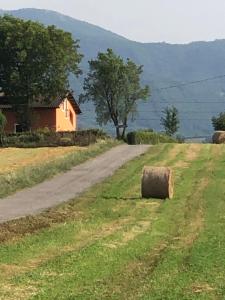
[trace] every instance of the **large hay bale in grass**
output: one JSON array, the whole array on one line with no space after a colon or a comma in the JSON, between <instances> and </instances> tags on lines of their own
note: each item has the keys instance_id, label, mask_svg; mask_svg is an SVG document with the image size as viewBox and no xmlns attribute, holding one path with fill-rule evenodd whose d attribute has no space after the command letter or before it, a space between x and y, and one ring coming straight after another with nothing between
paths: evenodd
<instances>
[{"instance_id":1,"label":"large hay bale in grass","mask_svg":"<svg viewBox=\"0 0 225 300\"><path fill-rule=\"evenodd\" d=\"M145 166L143 170L142 183L141 187L142 193L142 197L145 198L151 198L164 199L169 198L170 200L173 196L173 186L172 171L170 168L164 167L149 167Z\"/></svg>"},{"instance_id":2,"label":"large hay bale in grass","mask_svg":"<svg viewBox=\"0 0 225 300\"><path fill-rule=\"evenodd\" d=\"M221 144L225 143L225 131L216 131L214 134L212 139L214 144Z\"/></svg>"}]
</instances>

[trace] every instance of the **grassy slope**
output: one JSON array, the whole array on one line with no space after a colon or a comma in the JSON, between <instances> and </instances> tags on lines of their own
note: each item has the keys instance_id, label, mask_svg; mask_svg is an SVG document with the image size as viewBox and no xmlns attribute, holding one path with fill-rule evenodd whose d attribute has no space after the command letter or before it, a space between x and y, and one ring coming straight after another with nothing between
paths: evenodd
<instances>
[{"instance_id":1,"label":"grassy slope","mask_svg":"<svg viewBox=\"0 0 225 300\"><path fill-rule=\"evenodd\" d=\"M123 167L111 178L93 188L77 200L57 208L39 216L16 221L1 226L0 235L2 242L0 246L0 299L224 299L225 295L224 279L225 273L225 238L224 234L225 226L224 211L225 207L224 180L224 161L225 147L216 145L171 145L157 145L146 154ZM176 172L176 195L172 201L140 200L140 175L144 164L173 166Z\"/></svg>"},{"instance_id":2,"label":"grassy slope","mask_svg":"<svg viewBox=\"0 0 225 300\"><path fill-rule=\"evenodd\" d=\"M117 142L111 140L100 142L78 151L78 147L68 147L29 149L0 149L0 155L1 159L0 166L0 199L22 188L30 187L47 179L57 174L58 173L66 171L90 158L92 158L104 152L117 144Z\"/></svg>"}]
</instances>

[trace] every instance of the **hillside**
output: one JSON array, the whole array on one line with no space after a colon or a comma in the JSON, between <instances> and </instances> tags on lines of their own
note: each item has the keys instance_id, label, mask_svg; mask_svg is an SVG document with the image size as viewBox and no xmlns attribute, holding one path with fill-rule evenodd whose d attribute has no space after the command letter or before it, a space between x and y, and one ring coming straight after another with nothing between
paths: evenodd
<instances>
[{"instance_id":1,"label":"hillside","mask_svg":"<svg viewBox=\"0 0 225 300\"><path fill-rule=\"evenodd\" d=\"M125 58L129 57L139 64L144 65L143 82L149 84L152 89L152 96L149 102L140 104L139 108L140 114L130 128L142 127L144 128L149 127L160 130L160 118L163 107L174 104L180 110L181 128L180 132L186 136L203 135L208 135L212 133L211 121L211 117L221 111L225 110L225 78L220 79L183 87L164 90L158 88L225 74L225 40L218 40L211 42L199 42L183 45L174 45L163 43L150 43L146 44L131 41L125 38L111 32L85 22L74 19L52 11L32 9L21 9L23 10L11 11L10 14L20 18L36 20L47 25L52 24L56 26L72 33L75 38L80 40L81 51L85 56L82 63L82 67L86 73L88 65L87 63L90 58L96 57L98 51L102 51L111 48ZM95 126L95 120L94 115L90 105L86 105L82 107L83 115L80 121L80 127ZM72 85L75 91L80 92L81 88L82 78L77 82L72 81ZM0 14L4 14L1 10Z\"/></svg>"}]
</instances>

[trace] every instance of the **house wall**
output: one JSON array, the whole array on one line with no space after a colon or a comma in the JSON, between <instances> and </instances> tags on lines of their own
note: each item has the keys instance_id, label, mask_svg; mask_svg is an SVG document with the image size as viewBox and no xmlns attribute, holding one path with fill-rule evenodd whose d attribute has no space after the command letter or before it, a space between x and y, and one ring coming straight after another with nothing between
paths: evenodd
<instances>
[{"instance_id":1,"label":"house wall","mask_svg":"<svg viewBox=\"0 0 225 300\"><path fill-rule=\"evenodd\" d=\"M34 130L47 127L51 130L55 131L56 129L56 109L54 108L35 108L34 111L32 129Z\"/></svg>"},{"instance_id":2,"label":"house wall","mask_svg":"<svg viewBox=\"0 0 225 300\"><path fill-rule=\"evenodd\" d=\"M56 109L39 108L34 110L33 116L33 120L32 129L34 130L47 127L52 130L56 130ZM3 114L6 116L7 122L5 129L6 134L7 133L13 133L15 129L15 124L19 123L18 122L15 113L10 109L3 109Z\"/></svg>"},{"instance_id":3,"label":"house wall","mask_svg":"<svg viewBox=\"0 0 225 300\"><path fill-rule=\"evenodd\" d=\"M32 129L34 130L47 127L51 130L58 131L75 131L77 128L77 116L71 103L67 99L63 101L59 108L35 108L33 114L32 121L33 119ZM12 110L8 109L4 109L3 112L7 119L7 124L5 130L8 134L14 132L15 126L17 122L15 114Z\"/></svg>"},{"instance_id":4,"label":"house wall","mask_svg":"<svg viewBox=\"0 0 225 300\"><path fill-rule=\"evenodd\" d=\"M56 131L75 131L77 128L77 117L76 112L75 112L73 107L70 102L66 99L61 103L60 107L56 109ZM67 110L67 114L66 112Z\"/></svg>"},{"instance_id":5,"label":"house wall","mask_svg":"<svg viewBox=\"0 0 225 300\"><path fill-rule=\"evenodd\" d=\"M8 133L13 133L14 131L14 127L15 129L14 125L17 123L15 113L9 109L3 109L2 111L5 116L7 120L7 123L5 128L5 132Z\"/></svg>"}]
</instances>

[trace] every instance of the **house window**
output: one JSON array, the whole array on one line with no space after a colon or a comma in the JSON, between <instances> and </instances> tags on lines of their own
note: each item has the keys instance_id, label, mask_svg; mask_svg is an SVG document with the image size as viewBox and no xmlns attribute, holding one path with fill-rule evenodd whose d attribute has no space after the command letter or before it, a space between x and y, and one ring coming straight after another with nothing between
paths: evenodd
<instances>
[{"instance_id":1,"label":"house window","mask_svg":"<svg viewBox=\"0 0 225 300\"><path fill-rule=\"evenodd\" d=\"M65 117L68 118L69 116L68 106L68 102L66 98L64 102L65 102Z\"/></svg>"},{"instance_id":2,"label":"house window","mask_svg":"<svg viewBox=\"0 0 225 300\"><path fill-rule=\"evenodd\" d=\"M22 132L22 126L19 124L15 123L14 126L14 133L18 133Z\"/></svg>"},{"instance_id":3,"label":"house window","mask_svg":"<svg viewBox=\"0 0 225 300\"><path fill-rule=\"evenodd\" d=\"M74 120L72 112L70 111L69 115L70 113L70 121L72 124L73 125L74 124Z\"/></svg>"}]
</instances>

